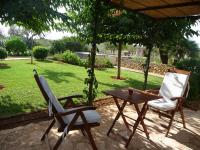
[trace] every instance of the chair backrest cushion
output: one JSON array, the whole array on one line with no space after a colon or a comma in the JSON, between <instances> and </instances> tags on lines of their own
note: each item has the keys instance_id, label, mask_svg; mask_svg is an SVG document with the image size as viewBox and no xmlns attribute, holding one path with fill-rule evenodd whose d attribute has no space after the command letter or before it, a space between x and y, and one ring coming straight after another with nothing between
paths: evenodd
<instances>
[{"instance_id":1,"label":"chair backrest cushion","mask_svg":"<svg viewBox=\"0 0 200 150\"><path fill-rule=\"evenodd\" d=\"M183 96L188 83L189 77L189 75L182 74L176 73L167 72L164 77L163 82L160 89L159 94L161 96L166 99L169 99L173 97L179 97Z\"/></svg>"},{"instance_id":2,"label":"chair backrest cushion","mask_svg":"<svg viewBox=\"0 0 200 150\"><path fill-rule=\"evenodd\" d=\"M41 84L42 87L46 93L48 97L50 102L51 102L53 107L55 108L57 112L64 112L64 109L57 99L54 95L49 86L46 80L43 76L39 76L39 80Z\"/></svg>"}]
</instances>

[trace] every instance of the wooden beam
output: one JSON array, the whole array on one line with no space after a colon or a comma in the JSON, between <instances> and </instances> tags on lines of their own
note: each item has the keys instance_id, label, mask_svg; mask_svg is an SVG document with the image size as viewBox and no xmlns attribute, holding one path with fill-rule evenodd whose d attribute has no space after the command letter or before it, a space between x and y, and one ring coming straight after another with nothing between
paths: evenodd
<instances>
[{"instance_id":1,"label":"wooden beam","mask_svg":"<svg viewBox=\"0 0 200 150\"><path fill-rule=\"evenodd\" d=\"M165 5L159 6L147 7L145 8L133 9L135 12L145 11L150 10L157 10L161 9L174 8L181 7L192 6L199 5L200 7L200 1L196 1L194 2L189 2L174 4Z\"/></svg>"}]
</instances>

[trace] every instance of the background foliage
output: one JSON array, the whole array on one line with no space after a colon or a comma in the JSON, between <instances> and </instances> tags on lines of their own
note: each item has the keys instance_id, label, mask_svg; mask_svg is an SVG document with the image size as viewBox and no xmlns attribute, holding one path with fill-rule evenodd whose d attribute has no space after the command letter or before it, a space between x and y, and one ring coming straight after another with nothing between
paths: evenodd
<instances>
[{"instance_id":1,"label":"background foliage","mask_svg":"<svg viewBox=\"0 0 200 150\"><path fill-rule=\"evenodd\" d=\"M3 59L5 59L7 57L7 53L5 48L1 47L0 48L0 60Z\"/></svg>"},{"instance_id":2,"label":"background foliage","mask_svg":"<svg viewBox=\"0 0 200 150\"><path fill-rule=\"evenodd\" d=\"M33 56L37 59L42 60L46 59L46 58L48 55L49 50L45 47L41 46L36 46L34 47L33 48Z\"/></svg>"},{"instance_id":3,"label":"background foliage","mask_svg":"<svg viewBox=\"0 0 200 150\"><path fill-rule=\"evenodd\" d=\"M12 37L7 40L6 41L5 46L7 51L9 55L19 56L24 54L25 53L27 49L26 44L22 41L23 40L19 37L14 36Z\"/></svg>"}]
</instances>

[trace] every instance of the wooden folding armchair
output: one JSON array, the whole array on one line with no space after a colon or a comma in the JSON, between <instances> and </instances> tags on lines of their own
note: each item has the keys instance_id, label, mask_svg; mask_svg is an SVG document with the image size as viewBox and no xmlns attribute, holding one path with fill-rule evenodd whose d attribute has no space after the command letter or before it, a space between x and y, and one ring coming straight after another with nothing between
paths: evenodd
<instances>
[{"instance_id":1,"label":"wooden folding armchair","mask_svg":"<svg viewBox=\"0 0 200 150\"><path fill-rule=\"evenodd\" d=\"M62 132L62 134L59 138L55 145L54 144L53 150L57 150L59 146L64 139L68 132L72 130L81 130L82 133L85 137L85 132L87 133L88 137L93 149L96 150L97 148L93 139L91 132L91 128L94 127L99 126L101 118L99 114L95 111L95 107L89 106L80 105L78 106L75 105L72 99L75 98L82 98L82 96L80 95L68 96L63 98L57 99L54 95L49 86L47 82L43 76L39 76L35 69L34 72L34 77L39 87L41 92L49 106L48 108L49 110L49 114L53 114L53 120L45 132L41 139L42 142L48 134L51 129L54 125L56 122L58 126L58 132ZM62 101L65 100L64 107L58 102Z\"/></svg>"},{"instance_id":2,"label":"wooden folding armchair","mask_svg":"<svg viewBox=\"0 0 200 150\"><path fill-rule=\"evenodd\" d=\"M179 70L179 69L174 68L172 69L171 69L166 73L164 77L163 82L160 89L158 90L147 90L147 91L152 93L157 94L163 98L151 101L148 102L148 106L147 109L152 109L153 111L158 113L160 118L162 117L160 116L166 117L170 119L169 124L168 126L161 125L167 129L166 136L168 136L174 117L176 112L180 112L181 117L182 119L183 127L186 128L182 105L184 100L185 100L189 91L189 77L191 73L191 72L183 70Z\"/></svg>"}]
</instances>

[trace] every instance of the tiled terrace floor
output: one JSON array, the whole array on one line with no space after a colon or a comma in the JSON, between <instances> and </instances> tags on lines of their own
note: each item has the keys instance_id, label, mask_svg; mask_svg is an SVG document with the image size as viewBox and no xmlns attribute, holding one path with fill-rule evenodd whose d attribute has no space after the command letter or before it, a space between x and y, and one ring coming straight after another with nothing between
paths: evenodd
<instances>
[{"instance_id":1,"label":"tiled terrace floor","mask_svg":"<svg viewBox=\"0 0 200 150\"><path fill-rule=\"evenodd\" d=\"M145 120L150 136L151 142L146 138L143 132L137 130L128 148L128 149L132 150L151 149L166 149L170 150L174 149L185 150L193 149L200 150L200 111L192 111L188 109L184 109L186 121L187 129L182 128L182 123L174 122L172 128L170 132L169 137L165 137L165 129L160 126L158 122L166 122L162 119L159 119L157 115L152 112L151 111L147 112L147 117L151 120ZM23 126L12 129L0 131L0 150L44 150L49 149L48 144L49 142L51 146L56 142L58 135L55 128L50 132L49 138L48 142L41 142L40 139L45 129L49 123L48 121L44 121L36 124L32 123L25 126ZM94 129L92 131L95 141L99 150L116 150L125 149L123 141L120 137L112 134L107 138L106 133L110 126L117 112L117 109L115 105L110 105L108 106L101 107L96 111L99 111L102 116L101 126ZM65 139L59 149L62 150L90 150L92 149L87 139L78 131L72 131ZM121 133L122 135L126 135L125 127L121 118L115 126L115 131ZM136 112L131 108L134 106L128 106L126 109L126 113L130 116L136 116ZM175 118L180 120L178 114Z\"/></svg>"}]
</instances>

